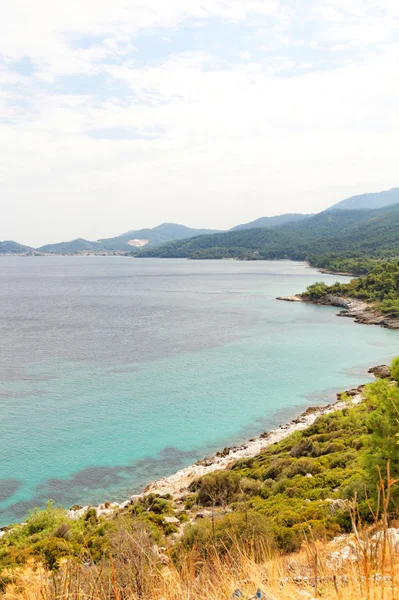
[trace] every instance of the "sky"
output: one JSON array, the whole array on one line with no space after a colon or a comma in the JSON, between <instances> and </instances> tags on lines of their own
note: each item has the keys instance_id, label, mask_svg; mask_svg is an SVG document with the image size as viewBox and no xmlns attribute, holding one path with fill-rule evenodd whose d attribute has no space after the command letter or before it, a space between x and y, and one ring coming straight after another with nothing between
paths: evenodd
<instances>
[{"instance_id":1,"label":"sky","mask_svg":"<svg viewBox=\"0 0 399 600\"><path fill-rule=\"evenodd\" d=\"M0 240L12 239L33 246L82 237L93 240L165 222L177 222L194 227L227 228L262 216L293 212L317 212L342 199L359 193L379 191L399 185L399 2L395 0L131 0L14 0L1 3L0 17Z\"/></svg>"}]
</instances>

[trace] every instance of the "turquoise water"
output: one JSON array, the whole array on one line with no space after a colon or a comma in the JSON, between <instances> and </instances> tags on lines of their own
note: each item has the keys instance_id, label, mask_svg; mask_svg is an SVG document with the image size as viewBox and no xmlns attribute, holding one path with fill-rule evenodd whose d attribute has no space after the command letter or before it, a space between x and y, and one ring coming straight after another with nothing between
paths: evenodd
<instances>
[{"instance_id":1,"label":"turquoise water","mask_svg":"<svg viewBox=\"0 0 399 600\"><path fill-rule=\"evenodd\" d=\"M124 499L154 478L167 475L227 444L236 443L292 418L309 405L333 401L335 392L367 380L367 367L389 360L399 352L399 333L375 327L357 325L350 319L336 318L336 309L275 301L276 296L298 292L316 280L334 281L346 279L323 275L300 263L215 261L151 260L99 257L53 257L27 258L5 257L0 259L0 330L2 345L0 364L0 407L1 411L0 464L0 526L23 518L31 506L43 506L49 497L64 505Z\"/></svg>"}]
</instances>

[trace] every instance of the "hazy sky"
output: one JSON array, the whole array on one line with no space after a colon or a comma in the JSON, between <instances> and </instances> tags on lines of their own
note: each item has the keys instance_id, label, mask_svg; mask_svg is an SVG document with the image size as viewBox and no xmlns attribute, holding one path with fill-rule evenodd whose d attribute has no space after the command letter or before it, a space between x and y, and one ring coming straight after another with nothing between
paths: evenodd
<instances>
[{"instance_id":1,"label":"hazy sky","mask_svg":"<svg viewBox=\"0 0 399 600\"><path fill-rule=\"evenodd\" d=\"M399 0L83 0L11 0L0 3L0 239L11 239L34 245L80 237L95 239L166 221L180 222L188 225L224 228L262 216L294 211L315 212L352 194L399 186Z\"/></svg>"}]
</instances>

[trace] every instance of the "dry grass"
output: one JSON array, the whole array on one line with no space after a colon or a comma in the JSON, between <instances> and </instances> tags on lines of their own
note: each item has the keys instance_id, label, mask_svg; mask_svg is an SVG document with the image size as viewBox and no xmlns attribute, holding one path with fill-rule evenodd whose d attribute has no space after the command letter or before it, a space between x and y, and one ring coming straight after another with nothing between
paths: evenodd
<instances>
[{"instance_id":1,"label":"dry grass","mask_svg":"<svg viewBox=\"0 0 399 600\"><path fill-rule=\"evenodd\" d=\"M310 535L299 553L287 556L278 556L258 561L261 549L256 549L257 561L254 557L254 549L248 548L234 551L223 557L215 554L201 565L194 554L189 555L180 568L148 562L147 556L138 564L136 550L129 561L125 551L123 562L117 556L105 565L82 567L67 559L56 574L45 571L41 565L33 562L12 572L13 582L9 584L3 597L7 600L151 600L223 600L230 599L236 590L240 590L236 598L252 598L260 588L267 599L286 600L313 598L338 599L391 600L399 598L399 580L398 575L399 557L391 546L388 536L381 535L379 542L376 546L371 543L370 531L364 529L359 534L359 541L355 535L327 544L312 541ZM352 554L350 558L340 559L340 552L349 542ZM330 557L335 550L335 560Z\"/></svg>"},{"instance_id":2,"label":"dry grass","mask_svg":"<svg viewBox=\"0 0 399 600\"><path fill-rule=\"evenodd\" d=\"M199 554L191 552L178 567L171 562L163 564L146 531L122 529L115 539L112 554L101 565L80 565L71 559L64 559L57 572L46 571L42 565L33 562L2 575L10 580L2 597L6 600L226 600L233 598L244 600L258 596L264 600L289 600L322 598L329 600L399 600L399 543L389 534L388 513L391 487L397 483L390 478L388 465L388 484L380 478L378 511L374 512L375 522L372 527L362 525L354 502L350 508L354 533L350 536L344 536L329 543L313 539L311 528L304 532L304 544L299 553L283 556L271 556L267 544L242 545L235 543L229 551L222 555L210 549L207 560L201 559Z\"/></svg>"}]
</instances>

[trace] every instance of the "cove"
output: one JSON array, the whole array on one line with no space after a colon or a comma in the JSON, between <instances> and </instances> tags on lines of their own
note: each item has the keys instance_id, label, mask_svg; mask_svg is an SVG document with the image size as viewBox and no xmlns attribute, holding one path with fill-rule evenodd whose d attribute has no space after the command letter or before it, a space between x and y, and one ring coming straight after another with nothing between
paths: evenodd
<instances>
[{"instance_id":1,"label":"cove","mask_svg":"<svg viewBox=\"0 0 399 600\"><path fill-rule=\"evenodd\" d=\"M152 480L167 475L227 445L239 442L291 419L309 405L319 405L335 399L335 392L368 381L367 367L388 361L399 352L399 333L377 327L357 325L350 319L336 318L337 308L278 302L276 296L298 293L316 281L347 281L347 278L321 274L302 263L133 259L121 257L1 257L0 262L0 330L2 345L0 360L0 526L23 519L31 507L44 506L49 497L64 506L125 499Z\"/></svg>"}]
</instances>

